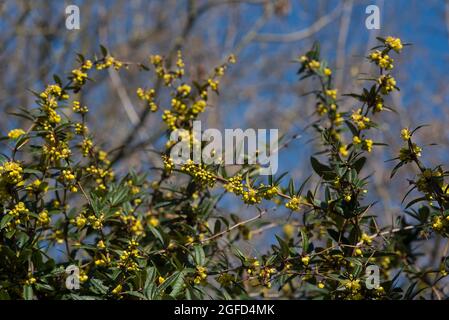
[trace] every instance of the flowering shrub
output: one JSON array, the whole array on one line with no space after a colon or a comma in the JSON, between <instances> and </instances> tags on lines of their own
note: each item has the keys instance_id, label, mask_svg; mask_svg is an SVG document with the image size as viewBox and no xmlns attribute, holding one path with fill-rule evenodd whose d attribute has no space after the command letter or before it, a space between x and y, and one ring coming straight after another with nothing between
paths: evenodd
<instances>
[{"instance_id":1,"label":"flowering shrub","mask_svg":"<svg viewBox=\"0 0 449 320\"><path fill-rule=\"evenodd\" d=\"M78 67L71 71L65 82L55 75L55 82L36 94L35 107L15 114L29 120L29 127L13 129L3 139L11 149L0 160L0 204L2 208L0 227L0 297L6 299L158 299L239 298L276 295L281 298L384 299L412 298L429 290L447 274L444 260L440 270L418 270L414 245L434 231L447 237L449 233L449 191L445 178L448 174L442 167L428 168L419 160L422 149L412 140L418 129L400 131L406 145L399 151L392 177L402 165L416 165L420 173L409 184L423 194L406 205L406 213L418 221L409 225L404 217L390 227L378 228L374 203L366 202L370 179L363 175L363 168L374 147L383 145L370 137L378 113L393 110L384 102L387 95L399 89L392 73L394 66L392 56L404 50L400 38L387 37L366 58L378 67L379 74L369 79L371 86L348 96L356 100L354 110L340 110L339 95L332 82L332 71L321 57L318 45L298 59L300 77L317 79L315 128L322 144L322 158L311 157L311 164L320 181L317 186L309 186L307 180L297 187L292 180L287 184L285 175L265 177L258 175L258 165L242 165L232 174L223 165L186 163L178 166L169 156L173 143L169 141L160 153L162 166L158 177L152 180L144 173L115 174L108 153L99 147L87 125L88 107L76 100L76 94L87 86L94 71L112 68L119 70L128 65L114 58L102 47L102 57L89 60L79 55ZM220 79L236 59L232 55L202 82L187 83L184 79L184 63L180 52L172 68L162 56L150 56L151 68L141 64L142 69L153 71L171 93L169 104L159 101L156 89L138 87L137 96L150 111L155 113L162 109L162 120L166 125L168 138L175 129L192 130L192 123L210 106L208 96L219 92ZM252 234L251 223L268 213L263 207L265 201L284 208L301 217L301 225L284 224L283 235L276 236L278 243L264 254L256 257L246 254L239 246L239 239L249 240ZM216 208L224 193L230 193L260 213L246 221L235 215L225 216ZM66 288L66 266L78 266L79 290ZM366 268L374 265L380 267L380 284L368 286ZM189 138L193 148L204 148L191 134ZM432 284L423 274L434 274ZM402 287L396 280L400 277L404 279ZM416 209L418 202L427 203Z\"/></svg>"}]
</instances>

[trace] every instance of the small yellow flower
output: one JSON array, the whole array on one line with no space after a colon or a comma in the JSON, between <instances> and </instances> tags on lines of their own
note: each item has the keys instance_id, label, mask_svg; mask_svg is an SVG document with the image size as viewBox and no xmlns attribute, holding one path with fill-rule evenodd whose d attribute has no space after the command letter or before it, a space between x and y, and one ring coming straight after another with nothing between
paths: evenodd
<instances>
[{"instance_id":1,"label":"small yellow flower","mask_svg":"<svg viewBox=\"0 0 449 320\"><path fill-rule=\"evenodd\" d=\"M342 145L339 149L339 153L344 157L348 156L349 152L348 153L347 147L346 145Z\"/></svg>"},{"instance_id":2,"label":"small yellow flower","mask_svg":"<svg viewBox=\"0 0 449 320\"><path fill-rule=\"evenodd\" d=\"M156 217L152 216L149 220L150 221L148 221L151 226L155 227L159 226L160 222L159 221Z\"/></svg>"},{"instance_id":3,"label":"small yellow flower","mask_svg":"<svg viewBox=\"0 0 449 320\"><path fill-rule=\"evenodd\" d=\"M101 249L105 249L106 247L106 245L105 245L103 240L100 240L97 244L97 248Z\"/></svg>"},{"instance_id":4,"label":"small yellow flower","mask_svg":"<svg viewBox=\"0 0 449 320\"><path fill-rule=\"evenodd\" d=\"M324 71L324 73L326 76L330 76L332 74L332 70L329 68L325 68Z\"/></svg>"},{"instance_id":5,"label":"small yellow flower","mask_svg":"<svg viewBox=\"0 0 449 320\"><path fill-rule=\"evenodd\" d=\"M293 225L289 224L285 224L283 227L283 231L287 238L292 238L294 236L295 228Z\"/></svg>"},{"instance_id":6,"label":"small yellow flower","mask_svg":"<svg viewBox=\"0 0 449 320\"><path fill-rule=\"evenodd\" d=\"M361 137L355 136L353 138L353 144L354 144L356 145L361 143L363 141L359 138Z\"/></svg>"},{"instance_id":7,"label":"small yellow flower","mask_svg":"<svg viewBox=\"0 0 449 320\"><path fill-rule=\"evenodd\" d=\"M373 144L373 140L369 139L367 139L363 141L364 143L362 148L367 151L370 152L372 151Z\"/></svg>"},{"instance_id":8,"label":"small yellow flower","mask_svg":"<svg viewBox=\"0 0 449 320\"><path fill-rule=\"evenodd\" d=\"M310 258L309 256L305 256L301 258L301 262L302 262L304 266L308 266L309 262L310 262Z\"/></svg>"},{"instance_id":9,"label":"small yellow flower","mask_svg":"<svg viewBox=\"0 0 449 320\"><path fill-rule=\"evenodd\" d=\"M308 65L310 69L316 69L320 68L320 62L315 60L311 60Z\"/></svg>"},{"instance_id":10,"label":"small yellow flower","mask_svg":"<svg viewBox=\"0 0 449 320\"><path fill-rule=\"evenodd\" d=\"M401 130L401 137L404 141L408 141L411 137L411 133L409 129L407 128L405 128Z\"/></svg>"},{"instance_id":11,"label":"small yellow flower","mask_svg":"<svg viewBox=\"0 0 449 320\"><path fill-rule=\"evenodd\" d=\"M116 295L120 294L123 288L121 284L117 285L112 291L112 294Z\"/></svg>"},{"instance_id":12,"label":"small yellow flower","mask_svg":"<svg viewBox=\"0 0 449 320\"><path fill-rule=\"evenodd\" d=\"M331 89L325 91L325 93L326 95L335 100L337 96L337 89L329 90Z\"/></svg>"},{"instance_id":13,"label":"small yellow flower","mask_svg":"<svg viewBox=\"0 0 449 320\"><path fill-rule=\"evenodd\" d=\"M178 93L182 95L183 96L187 96L189 95L191 91L191 87L189 85L185 84L182 85L177 88Z\"/></svg>"},{"instance_id":14,"label":"small yellow flower","mask_svg":"<svg viewBox=\"0 0 449 320\"><path fill-rule=\"evenodd\" d=\"M372 242L372 238L368 235L365 233L363 233L361 237L361 241L364 243L371 244Z\"/></svg>"}]
</instances>

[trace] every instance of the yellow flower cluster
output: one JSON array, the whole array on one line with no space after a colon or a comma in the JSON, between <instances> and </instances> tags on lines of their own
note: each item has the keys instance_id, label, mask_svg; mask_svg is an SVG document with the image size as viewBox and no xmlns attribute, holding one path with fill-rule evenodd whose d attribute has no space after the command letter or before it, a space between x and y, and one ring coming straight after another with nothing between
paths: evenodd
<instances>
[{"instance_id":1,"label":"yellow flower cluster","mask_svg":"<svg viewBox=\"0 0 449 320\"><path fill-rule=\"evenodd\" d=\"M403 161L407 162L411 161L416 157L420 157L422 149L414 143L412 143L411 151L408 146L400 149L399 157L401 161Z\"/></svg>"},{"instance_id":2,"label":"yellow flower cluster","mask_svg":"<svg viewBox=\"0 0 449 320\"><path fill-rule=\"evenodd\" d=\"M84 157L87 157L92 149L93 147L93 141L89 138L84 138L80 146Z\"/></svg>"},{"instance_id":3,"label":"yellow flower cluster","mask_svg":"<svg viewBox=\"0 0 449 320\"><path fill-rule=\"evenodd\" d=\"M11 130L8 134L8 137L11 139L17 139L26 133L25 132L25 131L21 129L15 129Z\"/></svg>"},{"instance_id":4,"label":"yellow flower cluster","mask_svg":"<svg viewBox=\"0 0 449 320\"><path fill-rule=\"evenodd\" d=\"M37 281L37 279L30 273L29 275L28 273L28 277L24 282L24 284L30 286L36 283Z\"/></svg>"},{"instance_id":5,"label":"yellow flower cluster","mask_svg":"<svg viewBox=\"0 0 449 320\"><path fill-rule=\"evenodd\" d=\"M55 142L55 143L46 144L44 145L42 150L43 154L47 157L50 162L54 162L59 160L62 159L66 159L71 155L71 151L68 146L66 142L62 141L58 142L60 143Z\"/></svg>"},{"instance_id":6,"label":"yellow flower cluster","mask_svg":"<svg viewBox=\"0 0 449 320\"><path fill-rule=\"evenodd\" d=\"M371 152L372 150L373 144L374 144L373 140L369 139L367 139L363 140L363 142L362 149L368 151L366 152Z\"/></svg>"},{"instance_id":7,"label":"yellow flower cluster","mask_svg":"<svg viewBox=\"0 0 449 320\"><path fill-rule=\"evenodd\" d=\"M329 89L325 91L326 96L327 96L334 100L337 98L337 89Z\"/></svg>"},{"instance_id":8,"label":"yellow flower cluster","mask_svg":"<svg viewBox=\"0 0 449 320\"><path fill-rule=\"evenodd\" d=\"M144 234L144 228L141 220L132 215L130 215L120 214L120 219L127 227L130 232L135 236L140 236Z\"/></svg>"},{"instance_id":9,"label":"yellow flower cluster","mask_svg":"<svg viewBox=\"0 0 449 320\"><path fill-rule=\"evenodd\" d=\"M29 210L28 210L23 202L19 202L19 203L15 205L13 209L12 209L8 212L11 216L15 217L19 217L22 214L28 214L29 212Z\"/></svg>"},{"instance_id":10,"label":"yellow flower cluster","mask_svg":"<svg viewBox=\"0 0 449 320\"><path fill-rule=\"evenodd\" d=\"M437 232L441 232L439 233L446 232L446 234L449 230L449 216L443 217L439 216L435 216L432 221L432 229L433 229Z\"/></svg>"},{"instance_id":11,"label":"yellow flower cluster","mask_svg":"<svg viewBox=\"0 0 449 320\"><path fill-rule=\"evenodd\" d=\"M260 203L262 199L261 198L257 190L254 189L249 187L248 190L244 190L242 196L244 203L251 205L255 204Z\"/></svg>"},{"instance_id":12,"label":"yellow flower cluster","mask_svg":"<svg viewBox=\"0 0 449 320\"><path fill-rule=\"evenodd\" d=\"M368 244L369 246L372 242L372 239L368 234L364 233L362 233L360 242L363 244L364 243Z\"/></svg>"},{"instance_id":13,"label":"yellow flower cluster","mask_svg":"<svg viewBox=\"0 0 449 320\"><path fill-rule=\"evenodd\" d=\"M300 57L299 56L299 61L302 63L305 68L312 72L316 72L319 71L322 65L321 62L314 59L311 59L304 55ZM332 74L332 70L330 68L322 66L325 68L322 69L322 71L325 76L329 76Z\"/></svg>"},{"instance_id":14,"label":"yellow flower cluster","mask_svg":"<svg viewBox=\"0 0 449 320\"><path fill-rule=\"evenodd\" d=\"M322 116L328 112L328 111L327 107L323 104L322 103L318 103L316 106L316 111L319 116Z\"/></svg>"},{"instance_id":15,"label":"yellow flower cluster","mask_svg":"<svg viewBox=\"0 0 449 320\"><path fill-rule=\"evenodd\" d=\"M88 76L87 73L82 71L82 69L73 69L72 72L72 78L74 82L78 85L84 85Z\"/></svg>"},{"instance_id":16,"label":"yellow flower cluster","mask_svg":"<svg viewBox=\"0 0 449 320\"><path fill-rule=\"evenodd\" d=\"M360 293L362 287L360 283L360 279L348 279L343 281L344 288L348 291L349 294L348 299L359 300L363 298L363 297Z\"/></svg>"},{"instance_id":17,"label":"yellow flower cluster","mask_svg":"<svg viewBox=\"0 0 449 320\"><path fill-rule=\"evenodd\" d=\"M63 93L63 91L60 86L55 84L56 85L51 85L47 86L45 90L40 94L42 109L47 115L47 120L52 124L58 124L61 120L61 116L55 111L58 106L58 100L64 100L69 98L68 94Z\"/></svg>"},{"instance_id":18,"label":"yellow flower cluster","mask_svg":"<svg viewBox=\"0 0 449 320\"><path fill-rule=\"evenodd\" d=\"M94 230L98 230L102 229L105 217L104 214L100 214L99 218L94 214L88 214L85 210L78 215L78 216L73 219L70 220L70 223L74 225L79 229L81 229L86 225L90 225Z\"/></svg>"},{"instance_id":19,"label":"yellow flower cluster","mask_svg":"<svg viewBox=\"0 0 449 320\"><path fill-rule=\"evenodd\" d=\"M388 36L385 41L386 46L390 48L399 53L402 50L403 46L403 45L400 38L396 38L391 36Z\"/></svg>"},{"instance_id":20,"label":"yellow flower cluster","mask_svg":"<svg viewBox=\"0 0 449 320\"><path fill-rule=\"evenodd\" d=\"M207 268L203 266L196 266L196 273L194 279L194 283L198 285L199 284L207 278Z\"/></svg>"},{"instance_id":21,"label":"yellow flower cluster","mask_svg":"<svg viewBox=\"0 0 449 320\"><path fill-rule=\"evenodd\" d=\"M40 93L40 97L45 100L49 101L51 97L61 98L61 99L65 100L69 98L68 94L62 92L64 91L62 89L59 85L55 84L53 85L48 85L44 91Z\"/></svg>"},{"instance_id":22,"label":"yellow flower cluster","mask_svg":"<svg viewBox=\"0 0 449 320\"><path fill-rule=\"evenodd\" d=\"M297 211L299 210L301 205L303 201L302 197L294 196L285 204L285 207L293 211Z\"/></svg>"},{"instance_id":23,"label":"yellow flower cluster","mask_svg":"<svg viewBox=\"0 0 449 320\"><path fill-rule=\"evenodd\" d=\"M384 106L384 101L383 99L379 94L376 98L373 111L375 112L379 112L383 110Z\"/></svg>"},{"instance_id":24,"label":"yellow flower cluster","mask_svg":"<svg viewBox=\"0 0 449 320\"><path fill-rule=\"evenodd\" d=\"M174 129L175 131L177 127L176 126L177 118L175 114L169 110L165 110L162 116L162 120L166 123L168 128L173 131Z\"/></svg>"},{"instance_id":25,"label":"yellow flower cluster","mask_svg":"<svg viewBox=\"0 0 449 320\"><path fill-rule=\"evenodd\" d=\"M225 190L226 190L237 195L239 195L243 194L244 189L243 186L243 182L242 184L243 177L240 175L236 175L234 176L229 178L227 183L224 186Z\"/></svg>"},{"instance_id":26,"label":"yellow flower cluster","mask_svg":"<svg viewBox=\"0 0 449 320\"><path fill-rule=\"evenodd\" d=\"M262 183L259 187L261 196L265 199L269 200L273 198L277 195L279 191L277 187L275 186L267 186L267 187L263 184Z\"/></svg>"},{"instance_id":27,"label":"yellow flower cluster","mask_svg":"<svg viewBox=\"0 0 449 320\"><path fill-rule=\"evenodd\" d=\"M111 260L108 254L105 254L107 255L101 253L94 261L94 264L97 266L105 266L111 263Z\"/></svg>"},{"instance_id":28,"label":"yellow flower cluster","mask_svg":"<svg viewBox=\"0 0 449 320\"><path fill-rule=\"evenodd\" d=\"M181 84L177 89L177 93L182 97L186 97L190 94L191 90L191 88L190 86L186 84Z\"/></svg>"},{"instance_id":29,"label":"yellow flower cluster","mask_svg":"<svg viewBox=\"0 0 449 320\"><path fill-rule=\"evenodd\" d=\"M366 129L370 122L370 119L362 114L362 110L360 109L354 110L351 116L352 119L357 126L359 130L361 130Z\"/></svg>"},{"instance_id":30,"label":"yellow flower cluster","mask_svg":"<svg viewBox=\"0 0 449 320\"><path fill-rule=\"evenodd\" d=\"M106 190L106 183L109 181L113 180L113 179L115 175L112 169L98 167L98 166L91 165L85 169L87 173L88 173L94 177L96 185L96 190L98 191L102 191Z\"/></svg>"},{"instance_id":31,"label":"yellow flower cluster","mask_svg":"<svg viewBox=\"0 0 449 320\"><path fill-rule=\"evenodd\" d=\"M372 61L376 63L379 67L386 70L390 70L394 68L393 64L394 60L387 54L378 50L375 50L377 51L371 53L369 57Z\"/></svg>"},{"instance_id":32,"label":"yellow flower cluster","mask_svg":"<svg viewBox=\"0 0 449 320\"><path fill-rule=\"evenodd\" d=\"M85 124L81 123L76 123L75 126L75 133L79 135L85 135L89 132L88 128Z\"/></svg>"},{"instance_id":33,"label":"yellow flower cluster","mask_svg":"<svg viewBox=\"0 0 449 320\"><path fill-rule=\"evenodd\" d=\"M193 115L194 116L195 116L203 112L204 112L205 109L207 104L206 105L206 101L202 100L197 100L192 106L191 111Z\"/></svg>"},{"instance_id":34,"label":"yellow flower cluster","mask_svg":"<svg viewBox=\"0 0 449 320\"><path fill-rule=\"evenodd\" d=\"M72 110L76 113L85 114L89 111L88 110L87 106L83 106L82 108L79 101L73 101L73 103Z\"/></svg>"},{"instance_id":35,"label":"yellow flower cluster","mask_svg":"<svg viewBox=\"0 0 449 320\"><path fill-rule=\"evenodd\" d=\"M384 94L387 94L395 89L396 89L396 80L390 75L383 75L379 77L377 81L381 88L381 92Z\"/></svg>"},{"instance_id":36,"label":"yellow flower cluster","mask_svg":"<svg viewBox=\"0 0 449 320\"><path fill-rule=\"evenodd\" d=\"M38 221L40 225L47 225L49 224L51 220L50 219L49 214L47 210L42 210L38 215Z\"/></svg>"},{"instance_id":37,"label":"yellow flower cluster","mask_svg":"<svg viewBox=\"0 0 449 320\"><path fill-rule=\"evenodd\" d=\"M16 185L21 184L23 181L23 169L21 165L17 162L13 161L9 161L4 163L0 167L0 175L2 180L9 184Z\"/></svg>"},{"instance_id":38,"label":"yellow flower cluster","mask_svg":"<svg viewBox=\"0 0 449 320\"><path fill-rule=\"evenodd\" d=\"M171 173L175 166L173 161L174 160L169 157L165 155L162 156L162 157L164 165L164 169L167 174L171 174Z\"/></svg>"},{"instance_id":39,"label":"yellow flower cluster","mask_svg":"<svg viewBox=\"0 0 449 320\"><path fill-rule=\"evenodd\" d=\"M261 268L258 275L259 279L264 286L268 288L271 288L271 276L277 272L276 268L265 266L262 268Z\"/></svg>"},{"instance_id":40,"label":"yellow flower cluster","mask_svg":"<svg viewBox=\"0 0 449 320\"><path fill-rule=\"evenodd\" d=\"M76 177L71 170L62 170L59 180L65 183L66 187L68 187L69 188L71 192L77 192L78 190L76 186L75 185L76 181Z\"/></svg>"},{"instance_id":41,"label":"yellow flower cluster","mask_svg":"<svg viewBox=\"0 0 449 320\"><path fill-rule=\"evenodd\" d=\"M96 64L96 69L99 70L105 69L110 67L112 66L115 70L119 70L123 65L123 63L115 58L111 56L108 56L101 61Z\"/></svg>"},{"instance_id":42,"label":"yellow flower cluster","mask_svg":"<svg viewBox=\"0 0 449 320\"><path fill-rule=\"evenodd\" d=\"M401 137L404 141L408 141L411 137L411 133L409 129L407 128L405 128L401 130Z\"/></svg>"},{"instance_id":43,"label":"yellow flower cluster","mask_svg":"<svg viewBox=\"0 0 449 320\"><path fill-rule=\"evenodd\" d=\"M176 63L177 68L173 71L166 70L164 66L164 59L159 55L154 55L150 56L150 61L153 65L155 67L156 73L159 78L163 79L165 86L171 86L174 80L181 78L184 74L184 63L182 57L181 51L178 51L178 55Z\"/></svg>"},{"instance_id":44,"label":"yellow flower cluster","mask_svg":"<svg viewBox=\"0 0 449 320\"><path fill-rule=\"evenodd\" d=\"M449 194L447 187L444 183L444 174L441 168L436 169L438 170L426 169L420 174L418 174L418 179L416 182L417 190L424 193L432 193L437 185L442 189L445 194ZM429 197L433 197L430 194Z\"/></svg>"},{"instance_id":45,"label":"yellow flower cluster","mask_svg":"<svg viewBox=\"0 0 449 320\"><path fill-rule=\"evenodd\" d=\"M29 214L30 212L23 202L19 202L7 213L10 215L14 218L14 221L7 224L8 227L11 227L12 223L15 225L19 225L23 221L27 221L29 218Z\"/></svg>"},{"instance_id":46,"label":"yellow flower cluster","mask_svg":"<svg viewBox=\"0 0 449 320\"><path fill-rule=\"evenodd\" d=\"M155 112L158 110L158 107L154 100L155 99L156 93L154 89L145 90L141 88L138 88L137 91L138 98L146 102L150 110L150 111Z\"/></svg>"},{"instance_id":47,"label":"yellow flower cluster","mask_svg":"<svg viewBox=\"0 0 449 320\"><path fill-rule=\"evenodd\" d=\"M215 183L216 179L216 177L206 169L204 165L201 165L195 164L190 158L185 165L184 163L180 170L188 174L193 177L196 182L202 186L208 186L212 187Z\"/></svg>"},{"instance_id":48,"label":"yellow flower cluster","mask_svg":"<svg viewBox=\"0 0 449 320\"><path fill-rule=\"evenodd\" d=\"M249 275L253 275L256 274L257 271L260 266L260 262L255 258L251 258L250 260L249 258L247 272Z\"/></svg>"},{"instance_id":49,"label":"yellow flower cluster","mask_svg":"<svg viewBox=\"0 0 449 320\"><path fill-rule=\"evenodd\" d=\"M91 69L93 65L92 61L88 59L89 60L85 60L82 65L81 68L81 69L85 70L89 70Z\"/></svg>"},{"instance_id":50,"label":"yellow flower cluster","mask_svg":"<svg viewBox=\"0 0 449 320\"><path fill-rule=\"evenodd\" d=\"M139 266L136 260L135 259L141 258L141 256L138 249L138 245L137 241L133 240L130 240L127 249L123 251L119 258L119 260L118 264L119 268L129 271L134 271L139 270Z\"/></svg>"}]
</instances>

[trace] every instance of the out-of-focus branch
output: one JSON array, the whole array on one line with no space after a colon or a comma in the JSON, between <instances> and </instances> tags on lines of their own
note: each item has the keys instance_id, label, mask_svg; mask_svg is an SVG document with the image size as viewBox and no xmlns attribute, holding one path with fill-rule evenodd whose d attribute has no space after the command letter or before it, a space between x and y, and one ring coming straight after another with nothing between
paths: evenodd
<instances>
[{"instance_id":1,"label":"out-of-focus branch","mask_svg":"<svg viewBox=\"0 0 449 320\"><path fill-rule=\"evenodd\" d=\"M347 41L347 37L349 29L353 4L353 0L348 0L344 2L343 10L343 14L341 19L340 28L337 47L337 53L336 68L338 71L336 75L335 83L337 88L341 88L343 80L345 61L345 50Z\"/></svg>"},{"instance_id":2,"label":"out-of-focus branch","mask_svg":"<svg viewBox=\"0 0 449 320\"><path fill-rule=\"evenodd\" d=\"M295 32L283 34L274 34L270 33L260 34L255 37L253 41L266 42L291 42L300 41L313 35L318 32L338 17L342 10L343 5L339 4L338 6L333 9L330 13L320 18L316 21L310 26L304 29Z\"/></svg>"}]
</instances>

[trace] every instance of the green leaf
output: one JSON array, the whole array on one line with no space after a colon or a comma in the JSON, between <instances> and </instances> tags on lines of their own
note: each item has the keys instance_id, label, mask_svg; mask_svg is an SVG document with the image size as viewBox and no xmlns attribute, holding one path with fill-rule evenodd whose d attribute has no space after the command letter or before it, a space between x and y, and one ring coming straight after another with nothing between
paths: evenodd
<instances>
[{"instance_id":1,"label":"green leaf","mask_svg":"<svg viewBox=\"0 0 449 320\"><path fill-rule=\"evenodd\" d=\"M358 173L360 173L361 169L362 169L366 162L366 157L362 157L358 159L354 162L353 167L357 172Z\"/></svg>"},{"instance_id":2,"label":"green leaf","mask_svg":"<svg viewBox=\"0 0 449 320\"><path fill-rule=\"evenodd\" d=\"M200 266L204 266L206 262L205 254L203 248L199 245L195 245L194 248L194 255L195 263Z\"/></svg>"},{"instance_id":3,"label":"green leaf","mask_svg":"<svg viewBox=\"0 0 449 320\"><path fill-rule=\"evenodd\" d=\"M307 234L305 230L301 229L300 231L301 233L302 243L302 247L304 252L308 252L307 251L309 247L309 240Z\"/></svg>"},{"instance_id":4,"label":"green leaf","mask_svg":"<svg viewBox=\"0 0 449 320\"><path fill-rule=\"evenodd\" d=\"M3 216L0 223L0 230L4 229L9 222L13 219L13 216L9 214L7 214Z\"/></svg>"},{"instance_id":5,"label":"green leaf","mask_svg":"<svg viewBox=\"0 0 449 320\"><path fill-rule=\"evenodd\" d=\"M159 230L150 225L148 225L148 227L155 237L160 240L163 245L165 245L165 241L164 238Z\"/></svg>"},{"instance_id":6,"label":"green leaf","mask_svg":"<svg viewBox=\"0 0 449 320\"><path fill-rule=\"evenodd\" d=\"M100 44L100 47L103 57L106 57L108 55L108 51L107 50L104 46Z\"/></svg>"},{"instance_id":7,"label":"green leaf","mask_svg":"<svg viewBox=\"0 0 449 320\"><path fill-rule=\"evenodd\" d=\"M92 286L92 291L96 293L102 294L106 294L108 290L108 287L104 285L102 281L98 279L93 278L90 282L93 287Z\"/></svg>"},{"instance_id":8,"label":"green leaf","mask_svg":"<svg viewBox=\"0 0 449 320\"><path fill-rule=\"evenodd\" d=\"M157 275L156 268L152 267L148 267L146 270L146 277L144 287L144 291L146 291L149 286L153 283L155 282L156 276Z\"/></svg>"},{"instance_id":9,"label":"green leaf","mask_svg":"<svg viewBox=\"0 0 449 320\"><path fill-rule=\"evenodd\" d=\"M417 203L422 201L426 201L428 199L425 197L419 197L421 198L417 198L411 201L406 205L405 209L406 209Z\"/></svg>"},{"instance_id":10,"label":"green leaf","mask_svg":"<svg viewBox=\"0 0 449 320\"><path fill-rule=\"evenodd\" d=\"M174 282L172 286L172 291L170 292L170 296L174 298L176 298L182 290L183 289L184 281L184 272L180 272L174 281Z\"/></svg>"},{"instance_id":11,"label":"green leaf","mask_svg":"<svg viewBox=\"0 0 449 320\"><path fill-rule=\"evenodd\" d=\"M312 167L317 174L321 177L327 180L332 180L335 175L332 171L332 170L329 166L325 165L320 162L315 157L311 157L311 163Z\"/></svg>"},{"instance_id":12,"label":"green leaf","mask_svg":"<svg viewBox=\"0 0 449 320\"><path fill-rule=\"evenodd\" d=\"M26 300L32 300L33 298L33 291L32 286L26 285L23 288L23 298Z\"/></svg>"}]
</instances>

